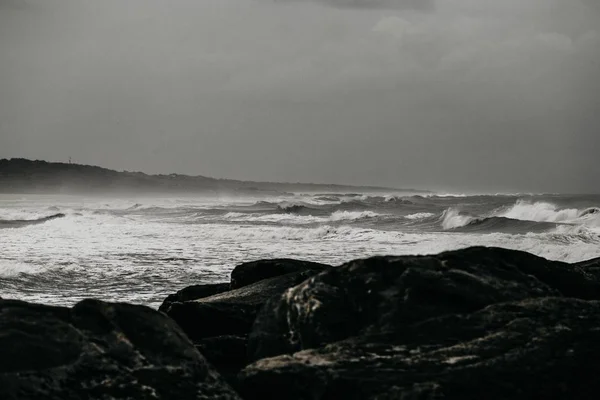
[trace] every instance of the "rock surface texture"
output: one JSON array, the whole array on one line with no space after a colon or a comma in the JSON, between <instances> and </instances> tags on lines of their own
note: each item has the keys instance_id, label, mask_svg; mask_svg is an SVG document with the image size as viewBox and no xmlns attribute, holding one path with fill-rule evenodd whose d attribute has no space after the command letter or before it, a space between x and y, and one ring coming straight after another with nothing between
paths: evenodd
<instances>
[{"instance_id":1,"label":"rock surface texture","mask_svg":"<svg viewBox=\"0 0 600 400\"><path fill-rule=\"evenodd\" d=\"M223 290L223 284L193 286L168 297L160 309L177 322L187 335L198 347L211 363L215 365L222 374L229 379L233 379L239 370L248 363L246 348L248 335L260 310L271 297L280 295L290 288L301 283L310 277L332 267L321 264L285 259L264 260L242 264L233 270L231 276L230 290ZM206 295L214 290L214 294Z\"/></svg>"},{"instance_id":2,"label":"rock surface texture","mask_svg":"<svg viewBox=\"0 0 600 400\"><path fill-rule=\"evenodd\" d=\"M249 285L258 281L295 272L302 272L306 271L321 272L331 267L318 263L288 259L275 259L273 260L261 260L242 264L233 269L231 276L231 288L234 289Z\"/></svg>"},{"instance_id":3,"label":"rock surface texture","mask_svg":"<svg viewBox=\"0 0 600 400\"><path fill-rule=\"evenodd\" d=\"M267 302L259 314L251 332L248 346L249 358L257 361L243 370L238 377L240 394L247 399L428 399L441 398L468 399L593 398L599 385L595 377L600 355L600 318L599 314L600 282L586 268L587 264L572 265L550 261L522 252L493 248L471 248L432 256L410 257L379 257L354 261L315 276Z\"/></svg>"},{"instance_id":4,"label":"rock surface texture","mask_svg":"<svg viewBox=\"0 0 600 400\"><path fill-rule=\"evenodd\" d=\"M230 388L208 363L174 322L162 314L147 307L87 300L78 303L73 308L51 307L10 300L0 300L0 398L4 400L49 399L63 400L76 399L239 399L238 395Z\"/></svg>"}]
</instances>

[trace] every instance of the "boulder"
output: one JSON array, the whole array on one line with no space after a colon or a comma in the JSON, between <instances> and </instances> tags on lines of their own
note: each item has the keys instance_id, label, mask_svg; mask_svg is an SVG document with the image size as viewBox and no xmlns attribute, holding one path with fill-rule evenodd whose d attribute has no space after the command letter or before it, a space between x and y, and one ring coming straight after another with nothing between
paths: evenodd
<instances>
[{"instance_id":1,"label":"boulder","mask_svg":"<svg viewBox=\"0 0 600 400\"><path fill-rule=\"evenodd\" d=\"M285 399L289 400L436 399L478 400L483 399L501 400L552 399L596 399L600 388L597 371L600 366L600 302L569 298L536 298L493 305L476 312L441 315L405 324L403 330L376 335L361 335L317 348L261 360L245 368L239 375L238 389L245 400Z\"/></svg>"},{"instance_id":2,"label":"boulder","mask_svg":"<svg viewBox=\"0 0 600 400\"><path fill-rule=\"evenodd\" d=\"M239 399L238 395L230 388L196 349L178 326L162 313L143 306L87 300L78 303L72 308L52 307L11 300L0 300L0 398L8 400L55 399Z\"/></svg>"},{"instance_id":3,"label":"boulder","mask_svg":"<svg viewBox=\"0 0 600 400\"><path fill-rule=\"evenodd\" d=\"M183 302L207 297L227 291L230 289L230 284L226 282L225 283L205 284L195 285L184 288L175 293L168 296L159 308L159 311L165 311L173 302Z\"/></svg>"},{"instance_id":4,"label":"boulder","mask_svg":"<svg viewBox=\"0 0 600 400\"><path fill-rule=\"evenodd\" d=\"M529 298L571 296L586 299L600 299L600 284L580 267L546 260L524 252L493 248L477 247L431 256L378 257L353 261L337 268L329 270L309 279L278 297L271 299L258 316L249 339L249 355L252 360L318 347L354 336L401 331L409 324L446 314L474 312L492 304Z\"/></svg>"},{"instance_id":5,"label":"boulder","mask_svg":"<svg viewBox=\"0 0 600 400\"><path fill-rule=\"evenodd\" d=\"M237 372L249 362L246 348L248 335L259 311L269 298L280 295L287 289L304 281L314 273L310 271L295 272L260 281L250 285L193 301L180 302L174 302L163 308L164 312L178 324L192 341L206 355L228 382L234 383Z\"/></svg>"},{"instance_id":6,"label":"boulder","mask_svg":"<svg viewBox=\"0 0 600 400\"><path fill-rule=\"evenodd\" d=\"M295 272L311 271L318 272L331 268L331 266L323 264L305 261L290 259L275 259L271 260L261 260L242 264L235 267L231 274L231 288L234 289L249 285L256 282L266 279Z\"/></svg>"},{"instance_id":7,"label":"boulder","mask_svg":"<svg viewBox=\"0 0 600 400\"><path fill-rule=\"evenodd\" d=\"M229 335L240 335L244 336L248 334L260 309L270 297L280 295L288 289L304 281L312 275L313 271L305 271L301 272L295 272L260 281L247 286L196 300L181 303L175 302L164 308L164 312L181 326L184 331L195 343L200 339L216 336Z\"/></svg>"}]
</instances>

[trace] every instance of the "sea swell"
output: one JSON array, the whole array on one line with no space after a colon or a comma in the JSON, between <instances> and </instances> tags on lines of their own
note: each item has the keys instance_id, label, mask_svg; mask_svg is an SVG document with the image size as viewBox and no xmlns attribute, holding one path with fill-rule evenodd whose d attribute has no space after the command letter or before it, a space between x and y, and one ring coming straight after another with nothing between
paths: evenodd
<instances>
[{"instance_id":1,"label":"sea swell","mask_svg":"<svg viewBox=\"0 0 600 400\"><path fill-rule=\"evenodd\" d=\"M35 219L22 219L6 220L0 219L0 229L13 228L19 228L27 226L40 224L56 219L65 217L65 214L61 213L57 213L52 215Z\"/></svg>"}]
</instances>

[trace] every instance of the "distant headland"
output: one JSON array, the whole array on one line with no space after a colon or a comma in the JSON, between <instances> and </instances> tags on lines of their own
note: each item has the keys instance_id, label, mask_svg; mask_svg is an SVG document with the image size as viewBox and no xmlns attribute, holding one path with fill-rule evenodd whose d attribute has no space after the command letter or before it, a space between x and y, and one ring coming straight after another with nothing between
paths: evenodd
<instances>
[{"instance_id":1,"label":"distant headland","mask_svg":"<svg viewBox=\"0 0 600 400\"><path fill-rule=\"evenodd\" d=\"M0 193L54 193L77 194L156 193L252 194L284 194L288 192L387 192L415 192L424 193L428 191L370 186L359 186L332 184L261 182L247 181L175 174L161 175L152 175L140 172L118 171L96 166L68 163L62 163L16 158L0 160Z\"/></svg>"}]
</instances>

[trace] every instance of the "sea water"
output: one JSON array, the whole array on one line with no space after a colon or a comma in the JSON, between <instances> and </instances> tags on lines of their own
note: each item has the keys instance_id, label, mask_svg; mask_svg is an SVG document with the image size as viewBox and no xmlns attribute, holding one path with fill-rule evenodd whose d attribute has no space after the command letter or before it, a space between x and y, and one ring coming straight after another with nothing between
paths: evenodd
<instances>
[{"instance_id":1,"label":"sea water","mask_svg":"<svg viewBox=\"0 0 600 400\"><path fill-rule=\"evenodd\" d=\"M189 285L228 281L231 270L240 263L253 260L286 257L338 265L353 259L379 255L430 254L477 245L502 247L527 251L554 260L577 262L600 256L600 196L532 195L429 195L389 193L291 193L278 196L221 196L216 194L203 196L127 196L108 198L48 195L0 195L0 296L47 304L70 305L84 298L129 302L157 307L167 295Z\"/></svg>"}]
</instances>

